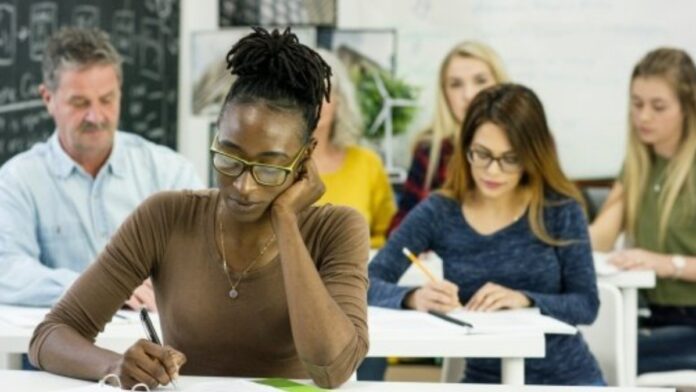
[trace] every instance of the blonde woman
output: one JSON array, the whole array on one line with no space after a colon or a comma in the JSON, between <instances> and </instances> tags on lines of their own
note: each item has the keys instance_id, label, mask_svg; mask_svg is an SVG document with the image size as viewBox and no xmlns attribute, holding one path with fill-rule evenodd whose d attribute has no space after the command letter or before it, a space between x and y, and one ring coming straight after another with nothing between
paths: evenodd
<instances>
[{"instance_id":1,"label":"blonde woman","mask_svg":"<svg viewBox=\"0 0 696 392\"><path fill-rule=\"evenodd\" d=\"M452 48L447 54L440 67L437 87L434 119L431 125L417 137L412 161L397 212L390 226L390 231L397 227L411 209L427 196L430 190L439 188L444 182L448 161L453 152L453 137L461 128L468 105L479 91L496 84L508 81L508 76L498 55L487 45L474 41L464 41Z\"/></svg>"},{"instance_id":2,"label":"blonde woman","mask_svg":"<svg viewBox=\"0 0 696 392\"><path fill-rule=\"evenodd\" d=\"M696 143L696 67L687 53L679 49L661 48L650 52L635 66L631 79L630 94L628 147L622 171L599 215L591 226L592 247L600 251L610 251L620 233L625 232L629 248L612 253L610 261L623 269L647 269L655 271L658 278L656 288L644 292L652 314L645 324L647 334L639 335L639 373L696 368L696 230L696 172L695 165Z\"/></svg>"},{"instance_id":3,"label":"blonde woman","mask_svg":"<svg viewBox=\"0 0 696 392\"><path fill-rule=\"evenodd\" d=\"M590 324L596 318L599 302L588 234L580 193L562 172L541 103L532 91L520 85L504 84L483 90L473 101L467 113L442 190L432 194L412 211L369 265L368 304L375 306L449 312L463 303L468 310L489 312L498 310L537 307L542 313L571 324ZM525 381L530 384L573 385L604 385L603 377L581 334L571 335L547 335L545 358L525 360ZM442 259L445 280L428 283L420 287L400 286L396 283L411 263L401 253L404 246L417 253L432 248ZM475 358L468 359L464 382L500 383L500 360Z\"/></svg>"},{"instance_id":4,"label":"blonde woman","mask_svg":"<svg viewBox=\"0 0 696 392\"><path fill-rule=\"evenodd\" d=\"M316 204L322 205L328 203L352 207L364 216L370 226L370 244L373 249L383 246L387 229L396 210L396 203L388 177L379 156L369 149L358 145L363 129L361 113L357 103L355 89L344 66L333 53L321 49L317 51L332 69L331 83L333 88L330 100L323 103L320 119L314 133L317 143L313 156L326 191Z\"/></svg>"}]
</instances>

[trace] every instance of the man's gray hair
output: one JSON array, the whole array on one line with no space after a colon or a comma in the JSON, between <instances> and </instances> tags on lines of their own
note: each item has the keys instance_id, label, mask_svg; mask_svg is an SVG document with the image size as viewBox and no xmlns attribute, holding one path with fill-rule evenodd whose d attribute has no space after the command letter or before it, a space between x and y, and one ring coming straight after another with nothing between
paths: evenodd
<instances>
[{"instance_id":1,"label":"man's gray hair","mask_svg":"<svg viewBox=\"0 0 696 392\"><path fill-rule=\"evenodd\" d=\"M61 72L66 69L81 69L94 65L113 65L117 74L118 80L122 83L122 57L110 42L108 33L98 29L87 29L72 27L66 27L59 30L51 36L46 45L42 62L43 82L49 90L55 91L59 84Z\"/></svg>"}]
</instances>

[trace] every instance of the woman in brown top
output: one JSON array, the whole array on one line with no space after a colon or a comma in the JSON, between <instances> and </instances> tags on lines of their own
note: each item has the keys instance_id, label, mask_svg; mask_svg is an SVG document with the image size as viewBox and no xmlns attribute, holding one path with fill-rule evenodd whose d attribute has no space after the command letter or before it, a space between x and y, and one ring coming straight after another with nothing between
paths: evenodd
<instances>
[{"instance_id":1,"label":"woman in brown top","mask_svg":"<svg viewBox=\"0 0 696 392\"><path fill-rule=\"evenodd\" d=\"M348 379L367 352L366 298L369 237L367 225L359 213L344 207L311 207L324 191L310 156L315 145L310 132L316 127L323 98L330 98L330 69L316 53L300 43L288 29L283 33L255 28L253 33L239 41L227 55L228 68L238 76L227 96L218 121L219 132L211 149L220 189L161 193L150 198L127 219L94 264L76 282L35 331L30 348L31 362L42 369L73 377L97 380L110 373L119 375L124 388L142 382L152 386L167 384L181 372L186 374L255 377L272 376L313 379L321 387L336 387ZM152 277L162 324L164 348L144 340L137 341L123 355L96 347L93 340L133 291L146 277Z\"/></svg>"}]
</instances>

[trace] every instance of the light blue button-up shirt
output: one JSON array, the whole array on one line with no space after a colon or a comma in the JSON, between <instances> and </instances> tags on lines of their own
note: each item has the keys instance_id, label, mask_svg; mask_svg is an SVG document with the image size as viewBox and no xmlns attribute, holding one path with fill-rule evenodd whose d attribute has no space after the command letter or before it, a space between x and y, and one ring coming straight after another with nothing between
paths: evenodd
<instances>
[{"instance_id":1,"label":"light blue button-up shirt","mask_svg":"<svg viewBox=\"0 0 696 392\"><path fill-rule=\"evenodd\" d=\"M121 223L142 201L155 192L176 189L196 189L204 187L192 165L180 155L168 148L150 142L139 136L118 131L115 136L113 149L107 161L94 178L69 157L61 147L55 132L47 142L38 144L29 150L14 157L0 168L0 303L33 306L48 306L54 304L79 275L95 258Z\"/></svg>"}]
</instances>

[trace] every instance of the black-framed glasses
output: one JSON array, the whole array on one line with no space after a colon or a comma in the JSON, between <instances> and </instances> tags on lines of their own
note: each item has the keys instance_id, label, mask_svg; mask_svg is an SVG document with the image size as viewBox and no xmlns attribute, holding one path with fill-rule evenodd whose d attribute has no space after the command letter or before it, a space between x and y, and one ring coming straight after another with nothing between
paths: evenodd
<instances>
[{"instance_id":1,"label":"black-framed glasses","mask_svg":"<svg viewBox=\"0 0 696 392\"><path fill-rule=\"evenodd\" d=\"M210 148L212 155L212 163L215 170L224 175L231 177L238 177L249 168L252 176L258 184L266 186L280 186L285 182L288 176L295 171L297 165L307 148L309 144L304 144L289 165L285 166L263 163L251 162L229 153L222 151L217 134L213 139L213 143Z\"/></svg>"},{"instance_id":2,"label":"black-framed glasses","mask_svg":"<svg viewBox=\"0 0 696 392\"><path fill-rule=\"evenodd\" d=\"M508 154L504 154L498 157L493 156L490 152L480 149L472 148L467 151L467 159L473 167L487 169L495 160L502 172L509 173L516 173L521 171L523 167L521 161L516 155Z\"/></svg>"}]
</instances>

